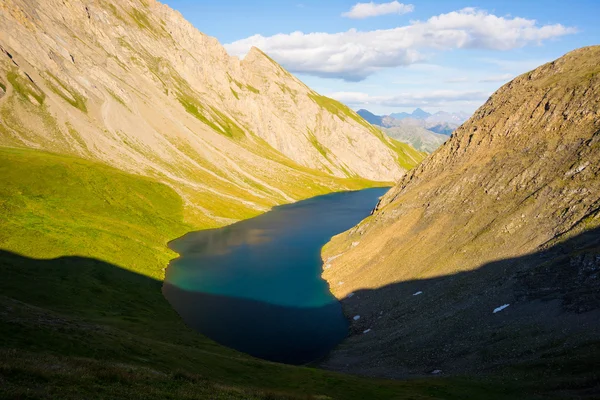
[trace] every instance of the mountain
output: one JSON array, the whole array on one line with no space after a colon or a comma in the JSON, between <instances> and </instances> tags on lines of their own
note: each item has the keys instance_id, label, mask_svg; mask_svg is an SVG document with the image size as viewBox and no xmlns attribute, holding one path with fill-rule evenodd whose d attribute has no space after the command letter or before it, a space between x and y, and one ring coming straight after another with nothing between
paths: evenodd
<instances>
[{"instance_id":1,"label":"mountain","mask_svg":"<svg viewBox=\"0 0 600 400\"><path fill-rule=\"evenodd\" d=\"M421 120L426 120L431 119L432 122L436 120L442 120L442 122L457 122L461 123L465 121L469 116L465 113L461 112L457 113L450 113L442 111L437 112L434 114L429 113L425 111L420 108L416 108L412 113L400 112L402 113L393 113L388 116L392 118L398 120L402 120L406 118L411 118Z\"/></svg>"},{"instance_id":2,"label":"mountain","mask_svg":"<svg viewBox=\"0 0 600 400\"><path fill-rule=\"evenodd\" d=\"M443 144L448 138L448 136L443 134L439 134L418 126L402 125L386 128L382 126L382 130L389 136L401 142L407 143L416 149L430 154Z\"/></svg>"},{"instance_id":3,"label":"mountain","mask_svg":"<svg viewBox=\"0 0 600 400\"><path fill-rule=\"evenodd\" d=\"M420 108L416 108L412 113L400 112L402 113L393 113L388 116L398 120L401 120L405 118L426 119L432 115L432 114L429 113L425 111Z\"/></svg>"},{"instance_id":4,"label":"mountain","mask_svg":"<svg viewBox=\"0 0 600 400\"><path fill-rule=\"evenodd\" d=\"M347 107L313 91L255 47L242 60L229 56L217 40L200 33L178 13L155 1L75 1L68 4L58 1L7 0L2 3L0 46L1 113L0 146L34 148L99 161L126 171L150 177L173 187L184 200L186 218L205 224L218 225L267 210L274 205L328 191L357 187L358 180L393 181L404 175L407 165L416 165L414 151L385 137Z\"/></svg>"},{"instance_id":5,"label":"mountain","mask_svg":"<svg viewBox=\"0 0 600 400\"><path fill-rule=\"evenodd\" d=\"M406 176L382 198L373 215L352 229L334 238L324 249L323 258L331 258L323 275L335 295L342 300L347 317L360 316L352 324L352 335L323 364L331 369L386 377L431 374L504 374L507 380L519 373L528 380L546 379L548 390L565 391L567 397L577 397L576 393L598 393L598 362L600 355L600 96L600 45L577 50L521 76L501 87L442 147Z\"/></svg>"},{"instance_id":6,"label":"mountain","mask_svg":"<svg viewBox=\"0 0 600 400\"><path fill-rule=\"evenodd\" d=\"M445 135L449 136L461 125L459 125L452 123L445 122L443 123L439 123L432 125L430 124L427 129L431 131L436 133Z\"/></svg>"},{"instance_id":7,"label":"mountain","mask_svg":"<svg viewBox=\"0 0 600 400\"><path fill-rule=\"evenodd\" d=\"M426 112L419 108L412 113L395 113L385 116L374 115L367 110L359 110L359 114L368 116L367 120L373 124L386 127L411 126L418 126L433 132L447 135L451 135L453 131L468 119L470 115L463 112L452 113L441 111L431 114Z\"/></svg>"},{"instance_id":8,"label":"mountain","mask_svg":"<svg viewBox=\"0 0 600 400\"><path fill-rule=\"evenodd\" d=\"M442 111L438 111L432 115L430 115L426 118L429 123L450 123L461 124L468 120L470 116L469 114L463 112L451 113L446 112Z\"/></svg>"},{"instance_id":9,"label":"mountain","mask_svg":"<svg viewBox=\"0 0 600 400\"><path fill-rule=\"evenodd\" d=\"M421 119L426 119L431 116L431 114L427 112L426 112L420 108L416 108L412 113L412 117L414 118Z\"/></svg>"},{"instance_id":10,"label":"mountain","mask_svg":"<svg viewBox=\"0 0 600 400\"><path fill-rule=\"evenodd\" d=\"M359 115L368 122L373 125L377 125L381 126L382 124L382 117L374 114L365 109L361 109L357 111L358 116Z\"/></svg>"}]
</instances>

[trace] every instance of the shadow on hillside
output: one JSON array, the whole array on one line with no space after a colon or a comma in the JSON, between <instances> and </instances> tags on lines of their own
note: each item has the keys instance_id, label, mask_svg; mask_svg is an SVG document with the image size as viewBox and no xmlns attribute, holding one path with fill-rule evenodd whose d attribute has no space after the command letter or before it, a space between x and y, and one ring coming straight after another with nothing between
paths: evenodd
<instances>
[{"instance_id":1,"label":"shadow on hillside","mask_svg":"<svg viewBox=\"0 0 600 400\"><path fill-rule=\"evenodd\" d=\"M444 373L465 374L484 373L519 364L548 368L545 373L563 375L596 371L595 385L600 385L600 253L600 228L588 231L541 251L519 257L490 262L475 270L437 278L394 283L381 288L358 290L352 297L341 300L347 316L360 315L361 319L351 324L350 337L322 364L327 368L347 372L397 378L440 370ZM589 361L576 363L576 369L561 369L581 356ZM507 304L505 309L493 311Z\"/></svg>"},{"instance_id":2,"label":"shadow on hillside","mask_svg":"<svg viewBox=\"0 0 600 400\"><path fill-rule=\"evenodd\" d=\"M347 315L361 314L361 319L351 324L351 335L324 365L328 368L356 373L395 377L427 373L434 369L457 374L491 371L500 366L551 360L571 359L576 349L593 343L595 364L585 364L580 368L598 371L598 344L600 336L600 229L595 229L540 252L521 257L489 263L474 271L431 279L397 283L378 289L357 291L355 296L342 302ZM37 260L0 250L0 296L68 315L107 321L121 318L139 326L140 331L161 330L161 326L180 323L161 293L162 283L101 261L78 257L66 257L50 260ZM189 325L226 344L242 335L277 344L291 334L297 341L289 345L298 349L306 346L307 359L311 359L311 352L332 337L330 332L322 332L322 337L311 335L318 331L319 319L310 314L316 310L276 306L260 302L186 291L165 285L166 292L176 290L181 301L193 306L183 317ZM222 313L223 326L202 326L195 322L196 313L222 312L228 308L239 311L235 316ZM281 316L306 322L311 340L303 342L303 332L289 332L290 327L276 321ZM267 331L254 324L255 315L272 314L275 321ZM44 350L25 337L11 337L10 346ZM270 358L278 358L266 346L246 350ZM8 312L0 313L0 321L4 324L14 323ZM495 315L492 310L504 304L511 305ZM68 356L72 350L67 346L62 351Z\"/></svg>"},{"instance_id":3,"label":"shadow on hillside","mask_svg":"<svg viewBox=\"0 0 600 400\"><path fill-rule=\"evenodd\" d=\"M67 256L54 259L36 259L27 257L0 249L0 272L3 276L0 280L0 294L13 299L55 311L63 311L75 314L95 317L110 316L153 316L169 306L161 295L161 282L100 260L75 256Z\"/></svg>"}]
</instances>

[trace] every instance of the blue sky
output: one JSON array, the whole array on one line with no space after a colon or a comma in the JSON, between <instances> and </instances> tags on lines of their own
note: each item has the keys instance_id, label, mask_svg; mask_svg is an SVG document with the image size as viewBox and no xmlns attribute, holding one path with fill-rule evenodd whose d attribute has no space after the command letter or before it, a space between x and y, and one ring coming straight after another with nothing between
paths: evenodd
<instances>
[{"instance_id":1,"label":"blue sky","mask_svg":"<svg viewBox=\"0 0 600 400\"><path fill-rule=\"evenodd\" d=\"M544 1L513 0L477 1L387 1L306 0L290 1L256 0L251 2L234 0L219 1L162 0L178 10L203 33L216 37L232 55L243 56L252 45L256 45L318 92L339 99L355 109L364 108L380 114L411 110L417 107L433 112L440 110L472 112L483 103L490 94L513 77L554 59L575 48L600 43L600 28L597 19L600 14L600 0Z\"/></svg>"}]
</instances>

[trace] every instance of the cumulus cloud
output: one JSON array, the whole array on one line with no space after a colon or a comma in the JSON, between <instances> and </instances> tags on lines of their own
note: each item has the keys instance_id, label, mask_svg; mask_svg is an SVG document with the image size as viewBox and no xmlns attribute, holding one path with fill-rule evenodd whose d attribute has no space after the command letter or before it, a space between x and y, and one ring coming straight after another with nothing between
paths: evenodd
<instances>
[{"instance_id":1,"label":"cumulus cloud","mask_svg":"<svg viewBox=\"0 0 600 400\"><path fill-rule=\"evenodd\" d=\"M461 10L435 16L425 21L413 21L409 24L395 28L369 31L359 31L355 29L337 33L304 33L299 31L288 34L281 33L271 36L256 35L224 45L230 54L241 56L245 55L253 45L259 48L293 72L311 74L316 76L340 78L349 81L359 81L381 69L409 65L425 60L424 50L479 49L508 50L525 46L532 43L539 44L546 40L577 32L574 28L564 26L560 24L540 25L534 20L517 17L500 17L478 9L466 8Z\"/></svg>"},{"instance_id":2,"label":"cumulus cloud","mask_svg":"<svg viewBox=\"0 0 600 400\"><path fill-rule=\"evenodd\" d=\"M394 14L402 15L414 11L414 5L410 4L404 4L397 1L391 1L393 2L377 4L373 2L367 3L358 3L353 6L350 11L343 13L341 16L354 19L361 19L385 15Z\"/></svg>"},{"instance_id":3,"label":"cumulus cloud","mask_svg":"<svg viewBox=\"0 0 600 400\"><path fill-rule=\"evenodd\" d=\"M351 106L359 107L363 106L374 105L392 107L434 107L445 106L451 104L479 104L486 100L491 94L479 91L467 91L439 90L438 91L405 93L401 93L391 96L374 96L361 92L333 92L326 95Z\"/></svg>"},{"instance_id":4,"label":"cumulus cloud","mask_svg":"<svg viewBox=\"0 0 600 400\"><path fill-rule=\"evenodd\" d=\"M514 77L514 75L513 74L507 73L508 74L495 75L484 78L479 81L481 82L504 82L508 81Z\"/></svg>"}]
</instances>

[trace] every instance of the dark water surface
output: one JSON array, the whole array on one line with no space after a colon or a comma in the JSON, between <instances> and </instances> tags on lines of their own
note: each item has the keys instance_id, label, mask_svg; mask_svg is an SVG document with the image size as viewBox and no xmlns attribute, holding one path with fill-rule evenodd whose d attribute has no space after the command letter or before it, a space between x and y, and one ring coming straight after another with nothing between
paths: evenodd
<instances>
[{"instance_id":1,"label":"dark water surface","mask_svg":"<svg viewBox=\"0 0 600 400\"><path fill-rule=\"evenodd\" d=\"M278 207L258 217L221 228L190 233L170 243L170 247L182 256L172 261L167 270L163 294L188 325L217 342L263 359L295 364L310 362L325 355L347 335L348 324L342 313L340 304L330 293L326 282L321 279L322 265L320 250L333 236L354 226L368 215L387 188L376 188L359 191L330 194Z\"/></svg>"}]
</instances>

